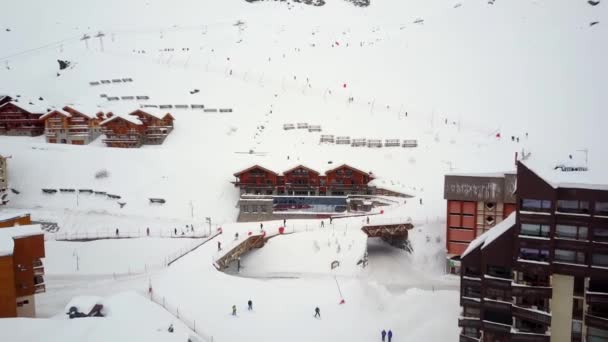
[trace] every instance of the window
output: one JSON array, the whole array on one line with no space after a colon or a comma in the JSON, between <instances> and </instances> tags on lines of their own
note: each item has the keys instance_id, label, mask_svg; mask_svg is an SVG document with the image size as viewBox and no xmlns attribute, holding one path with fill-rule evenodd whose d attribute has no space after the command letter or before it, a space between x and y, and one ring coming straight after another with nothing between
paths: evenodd
<instances>
[{"instance_id":1,"label":"window","mask_svg":"<svg viewBox=\"0 0 608 342\"><path fill-rule=\"evenodd\" d=\"M485 298L493 299L494 300L511 301L511 298L507 296L507 294L505 290L498 289L494 288L486 288L485 291Z\"/></svg>"},{"instance_id":2,"label":"window","mask_svg":"<svg viewBox=\"0 0 608 342\"><path fill-rule=\"evenodd\" d=\"M559 249L555 249L554 253L554 260L557 261L565 262L569 263L584 264L585 262L585 252L567 250Z\"/></svg>"},{"instance_id":3,"label":"window","mask_svg":"<svg viewBox=\"0 0 608 342\"><path fill-rule=\"evenodd\" d=\"M551 201L549 200L524 199L523 199L521 201L521 209L525 210L534 211L550 211L551 207Z\"/></svg>"},{"instance_id":4,"label":"window","mask_svg":"<svg viewBox=\"0 0 608 342\"><path fill-rule=\"evenodd\" d=\"M471 337L477 338L479 335L477 328L471 327L464 327L464 335Z\"/></svg>"},{"instance_id":5,"label":"window","mask_svg":"<svg viewBox=\"0 0 608 342\"><path fill-rule=\"evenodd\" d=\"M605 342L608 338L608 330L596 328L597 327L588 326L587 329L587 342Z\"/></svg>"},{"instance_id":6,"label":"window","mask_svg":"<svg viewBox=\"0 0 608 342\"><path fill-rule=\"evenodd\" d=\"M604 254L594 253L592 256L592 265L597 266L599 266L608 267L608 254Z\"/></svg>"},{"instance_id":7,"label":"window","mask_svg":"<svg viewBox=\"0 0 608 342\"><path fill-rule=\"evenodd\" d=\"M464 296L467 297L479 298L481 294L479 287L467 286L464 289Z\"/></svg>"},{"instance_id":8,"label":"window","mask_svg":"<svg viewBox=\"0 0 608 342\"><path fill-rule=\"evenodd\" d=\"M488 265L487 268L487 274L494 277L506 278L507 279L512 279L511 269L499 266Z\"/></svg>"},{"instance_id":9,"label":"window","mask_svg":"<svg viewBox=\"0 0 608 342\"><path fill-rule=\"evenodd\" d=\"M582 320L583 318L584 303L582 298L573 298L572 317L577 320Z\"/></svg>"},{"instance_id":10,"label":"window","mask_svg":"<svg viewBox=\"0 0 608 342\"><path fill-rule=\"evenodd\" d=\"M526 260L539 261L543 262L547 262L549 258L549 252L548 250L529 248L520 248L519 258Z\"/></svg>"},{"instance_id":11,"label":"window","mask_svg":"<svg viewBox=\"0 0 608 342\"><path fill-rule=\"evenodd\" d=\"M578 335L580 335L582 331L582 322L580 321L572 321L572 333Z\"/></svg>"},{"instance_id":12,"label":"window","mask_svg":"<svg viewBox=\"0 0 608 342\"><path fill-rule=\"evenodd\" d=\"M556 230L555 237L560 238L572 239L579 240L587 240L587 236L588 228L584 226L578 226L558 224L556 226Z\"/></svg>"},{"instance_id":13,"label":"window","mask_svg":"<svg viewBox=\"0 0 608 342\"><path fill-rule=\"evenodd\" d=\"M549 225L545 224L533 223L522 223L521 226L521 230L520 234L523 235L528 236L545 237L549 237L550 229Z\"/></svg>"},{"instance_id":14,"label":"window","mask_svg":"<svg viewBox=\"0 0 608 342\"><path fill-rule=\"evenodd\" d=\"M585 201L571 200L557 200L557 210L561 212L576 213L582 213L589 214L589 202Z\"/></svg>"},{"instance_id":15,"label":"window","mask_svg":"<svg viewBox=\"0 0 608 342\"><path fill-rule=\"evenodd\" d=\"M593 241L602 242L608 242L608 228L602 228L594 227L593 230Z\"/></svg>"},{"instance_id":16,"label":"window","mask_svg":"<svg viewBox=\"0 0 608 342\"><path fill-rule=\"evenodd\" d=\"M608 216L608 202L596 202L595 205L595 214L598 215L604 215Z\"/></svg>"},{"instance_id":17,"label":"window","mask_svg":"<svg viewBox=\"0 0 608 342\"><path fill-rule=\"evenodd\" d=\"M480 309L478 308L464 306L464 317L480 318Z\"/></svg>"},{"instance_id":18,"label":"window","mask_svg":"<svg viewBox=\"0 0 608 342\"><path fill-rule=\"evenodd\" d=\"M464 274L465 276L478 277L480 276L480 272L478 268L470 266L465 266L464 270Z\"/></svg>"}]
</instances>

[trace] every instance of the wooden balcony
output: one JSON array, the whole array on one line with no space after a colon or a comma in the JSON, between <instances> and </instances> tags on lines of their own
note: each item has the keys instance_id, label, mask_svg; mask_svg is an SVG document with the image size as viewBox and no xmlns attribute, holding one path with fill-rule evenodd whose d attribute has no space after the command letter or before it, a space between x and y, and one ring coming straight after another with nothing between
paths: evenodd
<instances>
[{"instance_id":1,"label":"wooden balcony","mask_svg":"<svg viewBox=\"0 0 608 342\"><path fill-rule=\"evenodd\" d=\"M604 304L608 304L608 293L604 292L598 292L590 291L588 288L585 296L588 303Z\"/></svg>"},{"instance_id":2,"label":"wooden balcony","mask_svg":"<svg viewBox=\"0 0 608 342\"><path fill-rule=\"evenodd\" d=\"M477 308L481 306L481 303L479 299L475 300L474 299L469 297L461 296L460 303L461 306L466 306L473 307Z\"/></svg>"},{"instance_id":3,"label":"wooden balcony","mask_svg":"<svg viewBox=\"0 0 608 342\"><path fill-rule=\"evenodd\" d=\"M547 326L551 324L551 314L542 312L543 311L535 310L515 305L512 305L512 315L519 318L528 320L529 321Z\"/></svg>"},{"instance_id":4,"label":"wooden balcony","mask_svg":"<svg viewBox=\"0 0 608 342\"><path fill-rule=\"evenodd\" d=\"M526 333L522 332L512 332L511 335L511 341L514 342L550 342L550 336L543 334Z\"/></svg>"},{"instance_id":5,"label":"wooden balcony","mask_svg":"<svg viewBox=\"0 0 608 342\"><path fill-rule=\"evenodd\" d=\"M468 336L461 334L459 336L459 342L478 342L481 340L478 338L476 338Z\"/></svg>"},{"instance_id":6,"label":"wooden balcony","mask_svg":"<svg viewBox=\"0 0 608 342\"><path fill-rule=\"evenodd\" d=\"M512 307L512 303L505 301L497 300L493 300L488 298L484 298L482 305L484 309L497 310L504 311L508 311L510 312Z\"/></svg>"},{"instance_id":7,"label":"wooden balcony","mask_svg":"<svg viewBox=\"0 0 608 342\"><path fill-rule=\"evenodd\" d=\"M482 323L482 326L484 331L488 331L506 334L510 333L511 329L511 325L484 320Z\"/></svg>"},{"instance_id":8,"label":"wooden balcony","mask_svg":"<svg viewBox=\"0 0 608 342\"><path fill-rule=\"evenodd\" d=\"M483 280L484 284L484 286L489 287L503 289L510 289L511 287L512 279L509 278L489 277L486 275Z\"/></svg>"},{"instance_id":9,"label":"wooden balcony","mask_svg":"<svg viewBox=\"0 0 608 342\"><path fill-rule=\"evenodd\" d=\"M34 284L35 291L33 292L37 293L35 294L42 293L46 292L45 283L40 283L35 285Z\"/></svg>"},{"instance_id":10,"label":"wooden balcony","mask_svg":"<svg viewBox=\"0 0 608 342\"><path fill-rule=\"evenodd\" d=\"M44 275L44 268L42 263L41 260L35 260L33 264L33 271L35 276L40 276Z\"/></svg>"},{"instance_id":11,"label":"wooden balcony","mask_svg":"<svg viewBox=\"0 0 608 342\"><path fill-rule=\"evenodd\" d=\"M608 329L608 318L605 318L598 316L593 315L589 313L585 315L585 323L586 325L596 327L602 329Z\"/></svg>"},{"instance_id":12,"label":"wooden balcony","mask_svg":"<svg viewBox=\"0 0 608 342\"><path fill-rule=\"evenodd\" d=\"M543 298L552 298L552 288L548 286L535 286L519 285L515 283L512 283L511 294L516 297L527 296L535 296Z\"/></svg>"},{"instance_id":13,"label":"wooden balcony","mask_svg":"<svg viewBox=\"0 0 608 342\"><path fill-rule=\"evenodd\" d=\"M471 327L480 329L482 324L481 320L478 318L474 318L460 317L458 321L458 326L461 327Z\"/></svg>"}]
</instances>

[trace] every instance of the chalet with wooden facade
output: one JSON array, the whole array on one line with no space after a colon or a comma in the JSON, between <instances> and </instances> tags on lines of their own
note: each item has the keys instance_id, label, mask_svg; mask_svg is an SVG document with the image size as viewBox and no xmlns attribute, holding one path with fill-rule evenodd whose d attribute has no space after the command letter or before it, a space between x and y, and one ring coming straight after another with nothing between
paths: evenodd
<instances>
[{"instance_id":1,"label":"chalet with wooden facade","mask_svg":"<svg viewBox=\"0 0 608 342\"><path fill-rule=\"evenodd\" d=\"M46 141L49 143L57 143L79 145L83 145L88 144L97 138L101 133L100 123L103 119L104 115L102 111L98 111L93 113L86 113L69 106L65 106L62 110L54 110L47 113L40 118L44 121Z\"/></svg>"},{"instance_id":2,"label":"chalet with wooden facade","mask_svg":"<svg viewBox=\"0 0 608 342\"><path fill-rule=\"evenodd\" d=\"M118 116L108 112L107 119L100 123L103 133L106 137L103 141L108 147L136 148L145 145L155 145L162 144L168 135L172 132L174 119L172 115L168 113L161 116L141 110L136 110L128 115Z\"/></svg>"},{"instance_id":3,"label":"chalet with wooden facade","mask_svg":"<svg viewBox=\"0 0 608 342\"><path fill-rule=\"evenodd\" d=\"M282 180L277 189L278 194L309 195L314 195L318 194L318 190L322 180L320 173L312 169L302 165L299 165L283 172L283 176L279 178Z\"/></svg>"},{"instance_id":4,"label":"chalet with wooden facade","mask_svg":"<svg viewBox=\"0 0 608 342\"><path fill-rule=\"evenodd\" d=\"M137 117L141 121L145 128L144 133L144 144L153 145L159 145L163 143L166 138L171 132L173 129L173 123L174 119L172 115L168 113L161 115L151 114L153 113L141 110L137 110L129 114L129 115Z\"/></svg>"},{"instance_id":5,"label":"chalet with wooden facade","mask_svg":"<svg viewBox=\"0 0 608 342\"><path fill-rule=\"evenodd\" d=\"M367 183L373 179L372 175L347 165L342 165L336 168L329 170L323 176L317 171L302 165L284 171L282 175L258 165L255 165L249 168L233 174L237 179L232 183L241 190L241 194L278 195L328 196L341 196L353 194L372 194L373 190Z\"/></svg>"},{"instance_id":6,"label":"chalet with wooden facade","mask_svg":"<svg viewBox=\"0 0 608 342\"><path fill-rule=\"evenodd\" d=\"M458 322L461 330L459 341L608 341L608 185L597 184L595 179L589 183L579 183L589 177L586 173L563 174L547 172L542 176L520 162L517 169L516 211L505 220L472 241L462 255L460 303L462 307L462 315ZM576 182L560 180L568 177ZM598 173L600 179L607 174Z\"/></svg>"},{"instance_id":7,"label":"chalet with wooden facade","mask_svg":"<svg viewBox=\"0 0 608 342\"><path fill-rule=\"evenodd\" d=\"M100 123L103 134L107 137L102 141L109 147L132 148L138 148L144 144L144 138L145 126L136 118L128 116L116 116L111 113L107 113L108 118Z\"/></svg>"},{"instance_id":8,"label":"chalet with wooden facade","mask_svg":"<svg viewBox=\"0 0 608 342\"><path fill-rule=\"evenodd\" d=\"M9 97L5 96L2 99L3 104L0 104L0 135L27 136L38 136L44 134L44 122L40 118L47 109L41 109L30 103L25 104L13 100Z\"/></svg>"},{"instance_id":9,"label":"chalet with wooden facade","mask_svg":"<svg viewBox=\"0 0 608 342\"><path fill-rule=\"evenodd\" d=\"M41 259L45 257L44 240L44 235L39 225L30 225L28 226L18 226L6 228L0 228L0 318L13 317L35 317L36 310L35 299L35 294L45 292L44 269Z\"/></svg>"},{"instance_id":10,"label":"chalet with wooden facade","mask_svg":"<svg viewBox=\"0 0 608 342\"><path fill-rule=\"evenodd\" d=\"M258 165L254 165L254 166L238 172L234 174L235 180L233 184L241 189L241 194L262 194L271 195L276 193L280 178L279 174L275 172Z\"/></svg>"},{"instance_id":11,"label":"chalet with wooden facade","mask_svg":"<svg viewBox=\"0 0 608 342\"><path fill-rule=\"evenodd\" d=\"M369 194L369 188L368 184L374 177L369 173L357 169L345 164L325 172L325 185L320 187L320 194L342 195L357 194Z\"/></svg>"},{"instance_id":12,"label":"chalet with wooden facade","mask_svg":"<svg viewBox=\"0 0 608 342\"><path fill-rule=\"evenodd\" d=\"M448 270L452 273L459 273L460 257L470 242L490 229L500 222L516 209L515 190L516 178L515 171L505 173L479 174L450 174L445 176L444 183L444 198L447 202L446 242Z\"/></svg>"}]
</instances>

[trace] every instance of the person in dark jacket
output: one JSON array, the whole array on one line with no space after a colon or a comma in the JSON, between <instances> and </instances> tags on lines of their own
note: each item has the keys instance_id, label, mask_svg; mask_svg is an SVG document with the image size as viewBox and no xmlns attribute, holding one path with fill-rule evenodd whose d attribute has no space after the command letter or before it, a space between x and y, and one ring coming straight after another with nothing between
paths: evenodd
<instances>
[{"instance_id":1,"label":"person in dark jacket","mask_svg":"<svg viewBox=\"0 0 608 342\"><path fill-rule=\"evenodd\" d=\"M315 308L315 313L314 317L321 318L320 312L320 308L318 307Z\"/></svg>"},{"instance_id":2,"label":"person in dark jacket","mask_svg":"<svg viewBox=\"0 0 608 342\"><path fill-rule=\"evenodd\" d=\"M251 300L248 300L248 309L249 311L253 310L253 305Z\"/></svg>"},{"instance_id":3,"label":"person in dark jacket","mask_svg":"<svg viewBox=\"0 0 608 342\"><path fill-rule=\"evenodd\" d=\"M393 334L391 330L389 329L387 336L388 338L388 342L391 342Z\"/></svg>"},{"instance_id":4,"label":"person in dark jacket","mask_svg":"<svg viewBox=\"0 0 608 342\"><path fill-rule=\"evenodd\" d=\"M120 229L116 228L115 233L116 236L119 236L119 230Z\"/></svg>"},{"instance_id":5,"label":"person in dark jacket","mask_svg":"<svg viewBox=\"0 0 608 342\"><path fill-rule=\"evenodd\" d=\"M235 316L237 315L237 310L236 305L233 305L232 308L232 315Z\"/></svg>"},{"instance_id":6,"label":"person in dark jacket","mask_svg":"<svg viewBox=\"0 0 608 342\"><path fill-rule=\"evenodd\" d=\"M383 330L381 332L381 340L384 342L386 337L386 332L387 331Z\"/></svg>"}]
</instances>

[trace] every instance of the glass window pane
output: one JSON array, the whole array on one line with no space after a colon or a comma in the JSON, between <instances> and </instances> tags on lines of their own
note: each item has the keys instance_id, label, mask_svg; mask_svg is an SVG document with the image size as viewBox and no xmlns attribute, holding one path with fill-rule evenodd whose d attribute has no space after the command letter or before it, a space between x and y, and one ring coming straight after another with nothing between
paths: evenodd
<instances>
[{"instance_id":1,"label":"glass window pane","mask_svg":"<svg viewBox=\"0 0 608 342\"><path fill-rule=\"evenodd\" d=\"M560 224L556 225L556 237L563 238L576 239L577 235L577 228L576 226L564 225L558 225Z\"/></svg>"}]
</instances>

